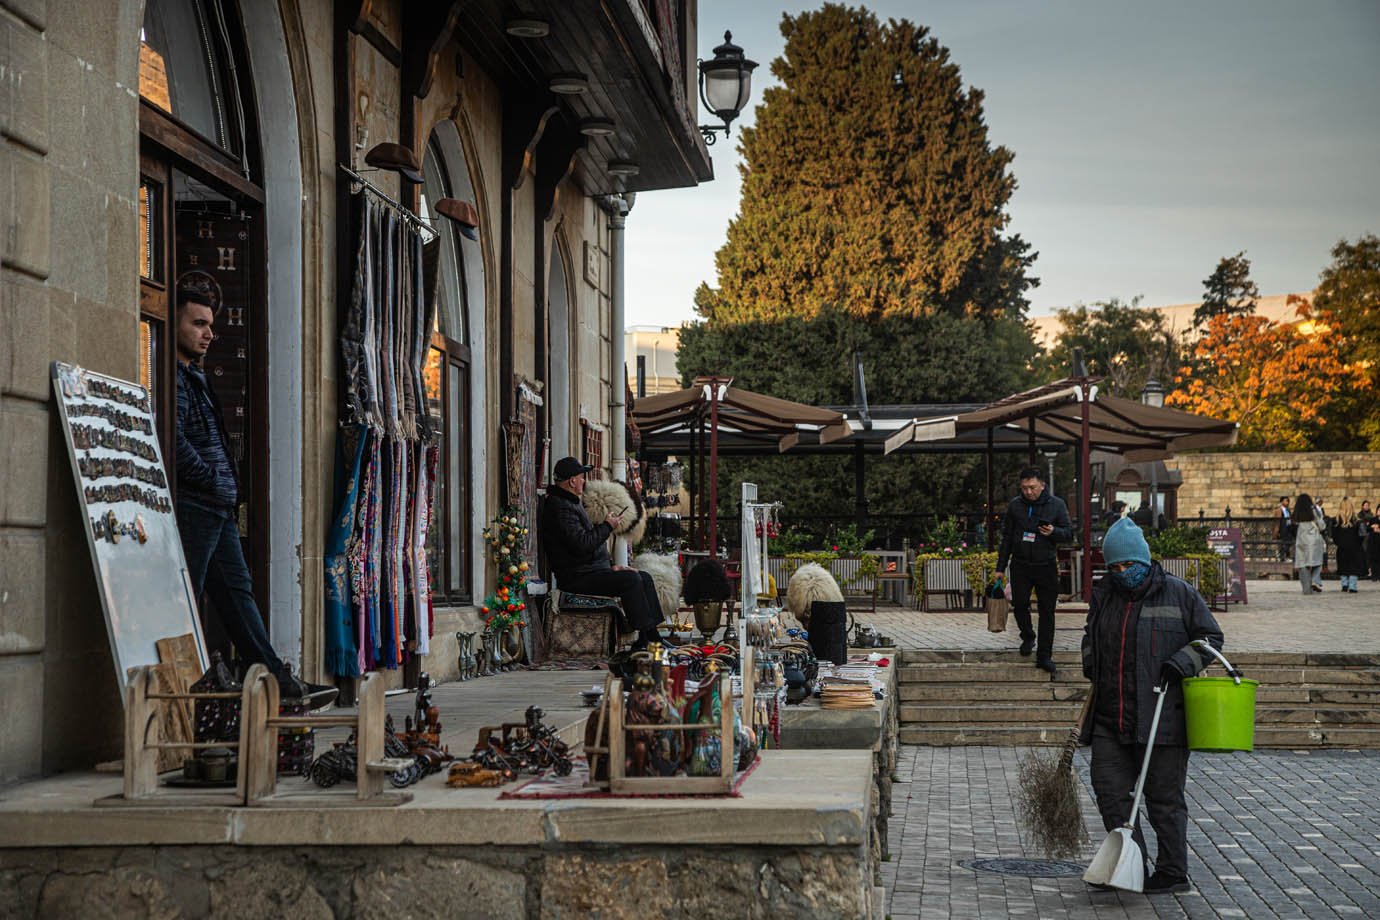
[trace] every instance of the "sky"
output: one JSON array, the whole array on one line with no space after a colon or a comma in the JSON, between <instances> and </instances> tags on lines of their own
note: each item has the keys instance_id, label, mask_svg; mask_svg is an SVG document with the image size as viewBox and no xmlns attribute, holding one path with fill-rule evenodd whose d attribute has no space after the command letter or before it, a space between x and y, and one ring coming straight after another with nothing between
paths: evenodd
<instances>
[{"instance_id":1,"label":"sky","mask_svg":"<svg viewBox=\"0 0 1380 920\"><path fill-rule=\"evenodd\" d=\"M1075 303L1142 296L1147 307L1197 301L1218 260L1244 250L1262 295L1311 291L1339 239L1380 232L1380 0L1157 0L1151 3L1110 0L927 0L923 2L865 3L881 18L906 18L928 27L958 64L966 85L982 89L990 142L1012 150L1018 188L1009 204L1010 224L1039 254L1032 272L1042 283L1030 292L1032 317ZM710 59L726 28L756 62L751 101L729 137L710 147L716 179L697 188L642 193L627 221L627 325L674 326L694 318L692 294L701 282L717 285L713 259L740 204L738 126L752 123L764 87L776 83L768 65L785 49L779 26L783 10L794 14L821 5L737 0L698 0L700 57Z\"/></svg>"}]
</instances>

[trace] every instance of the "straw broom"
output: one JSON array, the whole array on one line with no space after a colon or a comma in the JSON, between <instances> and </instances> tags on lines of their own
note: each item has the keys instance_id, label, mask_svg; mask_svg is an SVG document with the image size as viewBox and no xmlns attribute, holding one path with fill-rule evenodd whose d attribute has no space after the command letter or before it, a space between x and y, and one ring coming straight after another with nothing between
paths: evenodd
<instances>
[{"instance_id":1,"label":"straw broom","mask_svg":"<svg viewBox=\"0 0 1380 920\"><path fill-rule=\"evenodd\" d=\"M1019 758L1017 812L1018 818L1039 849L1052 858L1069 858L1077 855L1088 837L1079 802L1078 785L1072 770L1072 763L1081 730L1092 704L1092 693L1090 689L1079 716L1056 758L1047 750L1033 750Z\"/></svg>"}]
</instances>

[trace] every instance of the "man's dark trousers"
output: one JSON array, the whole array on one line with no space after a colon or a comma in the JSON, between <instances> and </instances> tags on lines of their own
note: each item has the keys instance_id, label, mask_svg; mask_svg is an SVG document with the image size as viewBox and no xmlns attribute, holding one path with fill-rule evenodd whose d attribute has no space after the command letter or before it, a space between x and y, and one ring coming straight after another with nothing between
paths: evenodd
<instances>
[{"instance_id":1,"label":"man's dark trousers","mask_svg":"<svg viewBox=\"0 0 1380 920\"><path fill-rule=\"evenodd\" d=\"M1154 871L1175 878L1187 878L1187 810L1184 793L1189 752L1185 746L1156 745L1152 755L1143 793L1150 822L1158 838ZM1145 745L1121 744L1114 736L1095 730L1092 739L1090 776L1098 807L1107 831L1125 825L1133 802L1134 788L1145 756ZM1146 854L1146 845L1138 819L1133 834L1142 851Z\"/></svg>"},{"instance_id":2,"label":"man's dark trousers","mask_svg":"<svg viewBox=\"0 0 1380 920\"><path fill-rule=\"evenodd\" d=\"M262 663L276 676L282 674L283 666L273 649L253 594L252 582L243 554L233 511L213 508L183 497L177 502L176 515L193 590L199 602L204 589L214 603L223 626L240 658L250 663Z\"/></svg>"},{"instance_id":3,"label":"man's dark trousers","mask_svg":"<svg viewBox=\"0 0 1380 920\"><path fill-rule=\"evenodd\" d=\"M638 632L655 627L664 619L653 580L648 573L633 570L627 571L608 570L558 578L558 587L564 590L587 594L618 597L621 602L629 630Z\"/></svg>"},{"instance_id":4,"label":"man's dark trousers","mask_svg":"<svg viewBox=\"0 0 1380 920\"><path fill-rule=\"evenodd\" d=\"M1013 559L1010 565L1011 579L1011 606L1023 641L1037 640L1037 634L1032 625L1030 610L1030 596L1033 587L1037 595L1038 607L1038 642L1036 651L1037 660L1051 659L1055 627L1055 613L1058 591L1058 571L1056 562L1033 565L1026 564Z\"/></svg>"}]
</instances>

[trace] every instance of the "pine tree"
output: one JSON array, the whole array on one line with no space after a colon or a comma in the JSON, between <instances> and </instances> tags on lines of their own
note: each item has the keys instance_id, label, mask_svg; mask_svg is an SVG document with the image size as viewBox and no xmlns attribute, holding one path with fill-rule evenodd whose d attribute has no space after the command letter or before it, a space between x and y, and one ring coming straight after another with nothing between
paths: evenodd
<instances>
[{"instance_id":1,"label":"pine tree","mask_svg":"<svg viewBox=\"0 0 1380 920\"><path fill-rule=\"evenodd\" d=\"M989 142L982 109L983 92L963 86L958 67L928 29L901 19L882 24L868 10L827 3L822 9L782 18L785 54L771 65L782 85L765 91L754 128L742 129L743 181L741 208L716 259L720 287L701 298L700 312L713 324L816 315L828 307L862 319L949 315L1016 316L1027 308L1026 291L1037 282L1025 275L1034 257L1019 236L1002 236L1009 219L1005 209L1017 182L1008 170L1014 154Z\"/></svg>"},{"instance_id":2,"label":"pine tree","mask_svg":"<svg viewBox=\"0 0 1380 920\"><path fill-rule=\"evenodd\" d=\"M1258 287L1250 277L1250 261L1242 250L1233 256L1222 258L1213 273L1204 282L1204 300L1194 311L1193 322L1195 328L1201 327L1213 317L1221 315L1232 316L1246 316L1255 312L1260 294Z\"/></svg>"},{"instance_id":3,"label":"pine tree","mask_svg":"<svg viewBox=\"0 0 1380 920\"><path fill-rule=\"evenodd\" d=\"M988 141L980 90L964 88L957 65L927 29L902 19L882 23L868 10L827 3L822 9L782 18L785 52L771 67L782 85L765 91L754 128L742 130L743 188L740 209L716 258L719 287L700 286L695 307L704 321L682 331L678 366L686 382L700 373L728 374L748 389L816 405L852 404L852 351L863 354L871 404L985 402L1026 386L1035 349L1024 320L1033 254L1019 236L1007 234L1007 205L1016 184L1009 170L1013 153ZM869 459L866 485L874 511L951 513L963 502L978 508L981 457L893 457ZM723 479L750 478L798 512L848 514L854 511L849 470L836 459L789 457L725 462Z\"/></svg>"}]
</instances>

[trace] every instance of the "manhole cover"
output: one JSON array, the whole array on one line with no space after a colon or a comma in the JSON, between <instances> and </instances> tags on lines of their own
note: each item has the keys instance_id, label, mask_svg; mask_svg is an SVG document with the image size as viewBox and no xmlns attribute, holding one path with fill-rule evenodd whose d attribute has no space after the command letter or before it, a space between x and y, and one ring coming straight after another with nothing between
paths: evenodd
<instances>
[{"instance_id":1,"label":"manhole cover","mask_svg":"<svg viewBox=\"0 0 1380 920\"><path fill-rule=\"evenodd\" d=\"M959 866L980 871L1012 876L1047 878L1068 877L1081 877L1086 870L1086 865L1069 861L1010 858L988 858L960 861Z\"/></svg>"}]
</instances>

